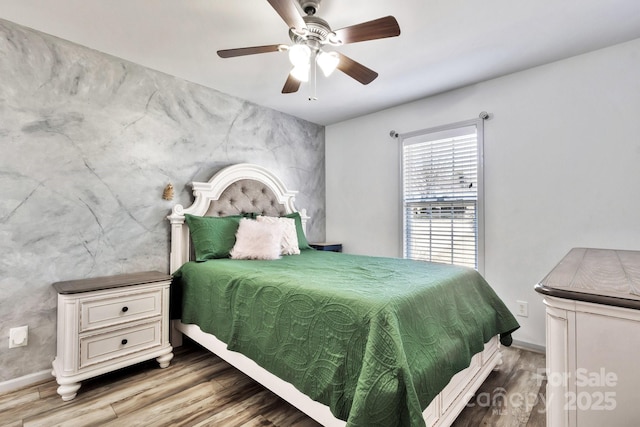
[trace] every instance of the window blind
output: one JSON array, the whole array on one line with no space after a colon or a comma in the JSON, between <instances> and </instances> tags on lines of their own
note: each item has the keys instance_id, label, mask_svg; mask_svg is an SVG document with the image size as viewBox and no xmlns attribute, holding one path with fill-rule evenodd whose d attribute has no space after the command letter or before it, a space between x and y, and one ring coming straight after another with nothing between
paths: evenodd
<instances>
[{"instance_id":1,"label":"window blind","mask_svg":"<svg viewBox=\"0 0 640 427\"><path fill-rule=\"evenodd\" d=\"M478 269L478 202L479 174L478 137L477 126L454 127L433 132L425 132L412 137L403 138L402 145L404 231L404 254L405 258L461 265Z\"/></svg>"}]
</instances>

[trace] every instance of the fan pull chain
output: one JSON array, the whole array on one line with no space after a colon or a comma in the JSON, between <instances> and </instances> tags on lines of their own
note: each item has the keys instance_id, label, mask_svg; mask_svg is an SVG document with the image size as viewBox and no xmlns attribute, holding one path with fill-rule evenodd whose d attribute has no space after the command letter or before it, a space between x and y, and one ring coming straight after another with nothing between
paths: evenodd
<instances>
[{"instance_id":1,"label":"fan pull chain","mask_svg":"<svg viewBox=\"0 0 640 427\"><path fill-rule=\"evenodd\" d=\"M318 99L317 96L317 65L315 59L315 54L312 61L313 64L312 69L313 78L313 82L312 95L307 99L310 101L315 101Z\"/></svg>"}]
</instances>

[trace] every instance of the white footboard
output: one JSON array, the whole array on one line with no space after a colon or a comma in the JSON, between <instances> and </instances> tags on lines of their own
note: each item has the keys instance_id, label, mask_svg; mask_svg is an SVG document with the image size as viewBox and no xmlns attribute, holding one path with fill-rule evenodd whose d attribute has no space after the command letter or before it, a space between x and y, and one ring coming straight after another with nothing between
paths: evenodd
<instances>
[{"instance_id":1,"label":"white footboard","mask_svg":"<svg viewBox=\"0 0 640 427\"><path fill-rule=\"evenodd\" d=\"M291 384L274 375L258 365L254 361L240 353L228 350L226 344L210 334L204 332L196 325L182 323L178 320L173 320L173 329L184 334L267 388L324 426L331 427L345 426L346 422L334 417L328 406L313 400L298 390ZM451 425L477 390L501 359L499 339L496 335L485 346L483 351L473 356L470 366L454 376L445 388L432 402L423 413L426 425L430 427L443 427ZM175 348L178 344L174 342L172 337L172 344Z\"/></svg>"}]
</instances>

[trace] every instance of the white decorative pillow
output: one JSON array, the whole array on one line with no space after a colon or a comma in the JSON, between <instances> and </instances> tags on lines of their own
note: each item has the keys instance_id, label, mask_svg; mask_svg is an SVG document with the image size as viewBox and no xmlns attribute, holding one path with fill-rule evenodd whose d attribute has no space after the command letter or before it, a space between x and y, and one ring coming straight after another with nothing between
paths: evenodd
<instances>
[{"instance_id":1,"label":"white decorative pillow","mask_svg":"<svg viewBox=\"0 0 640 427\"><path fill-rule=\"evenodd\" d=\"M298 241L295 220L292 218L277 217L263 216L258 216L256 221L264 223L278 223L282 225L283 229L283 233L281 243L281 255L295 255L300 254L299 244Z\"/></svg>"},{"instance_id":2,"label":"white decorative pillow","mask_svg":"<svg viewBox=\"0 0 640 427\"><path fill-rule=\"evenodd\" d=\"M259 222L251 219L241 218L236 235L236 242L230 253L232 259L248 259L271 260L280 258L282 236L283 232L281 223L273 223Z\"/></svg>"}]
</instances>

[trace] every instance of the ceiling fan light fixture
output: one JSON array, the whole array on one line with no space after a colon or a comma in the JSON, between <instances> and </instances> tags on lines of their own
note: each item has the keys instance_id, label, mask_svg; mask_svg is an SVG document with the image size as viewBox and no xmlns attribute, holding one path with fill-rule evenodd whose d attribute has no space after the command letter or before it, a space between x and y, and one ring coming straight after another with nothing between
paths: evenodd
<instances>
[{"instance_id":1,"label":"ceiling fan light fixture","mask_svg":"<svg viewBox=\"0 0 640 427\"><path fill-rule=\"evenodd\" d=\"M303 44L293 44L289 49L289 59L294 67L306 66L308 68L310 61L311 53L311 49L307 46Z\"/></svg>"},{"instance_id":2,"label":"ceiling fan light fixture","mask_svg":"<svg viewBox=\"0 0 640 427\"><path fill-rule=\"evenodd\" d=\"M317 68L320 68L325 76L329 76L337 69L362 84L367 85L378 77L378 73L339 52L324 52L323 47L332 48L342 45L399 36L400 28L396 19L392 15L333 30L327 21L317 15L318 9L323 0L269 0L267 1L287 25L292 45L277 44L218 50L217 55L222 58L228 58L272 52L288 52L289 60L293 66L283 88L281 93L293 93L298 91L302 82L306 82L312 77L315 85L317 78ZM307 15L301 16L300 9Z\"/></svg>"},{"instance_id":3,"label":"ceiling fan light fixture","mask_svg":"<svg viewBox=\"0 0 640 427\"><path fill-rule=\"evenodd\" d=\"M339 63L340 59L336 52L329 52L321 51L317 56L316 61L325 76L325 77L329 77L337 67Z\"/></svg>"},{"instance_id":4,"label":"ceiling fan light fixture","mask_svg":"<svg viewBox=\"0 0 640 427\"><path fill-rule=\"evenodd\" d=\"M290 73L291 76L299 81L304 82L308 82L309 78L310 66L307 62L307 64L303 64L294 66Z\"/></svg>"}]
</instances>

